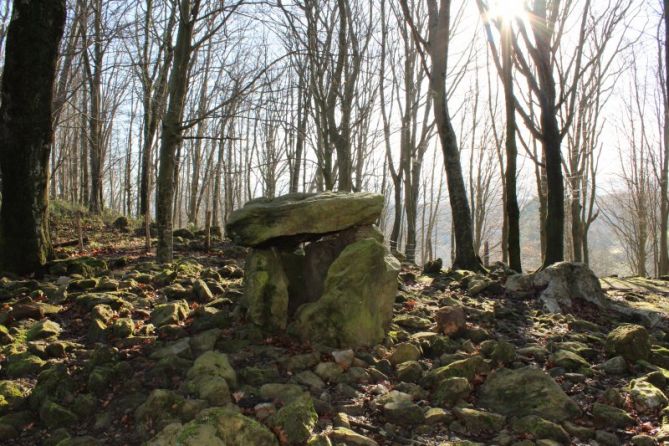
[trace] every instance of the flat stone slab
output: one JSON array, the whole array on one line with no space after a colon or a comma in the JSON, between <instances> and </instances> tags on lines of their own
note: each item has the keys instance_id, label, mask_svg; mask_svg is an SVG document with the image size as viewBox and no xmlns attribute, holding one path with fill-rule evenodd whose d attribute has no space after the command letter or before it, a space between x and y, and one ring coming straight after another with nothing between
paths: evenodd
<instances>
[{"instance_id":1,"label":"flat stone slab","mask_svg":"<svg viewBox=\"0 0 669 446\"><path fill-rule=\"evenodd\" d=\"M380 216L384 202L383 195L368 193L345 193L325 192L317 194L291 194L273 199L264 198L253 200L231 214L226 227L226 235L238 244L251 247L270 244L283 238L303 237L307 240L321 235L343 230L356 226L373 224Z\"/></svg>"}]
</instances>

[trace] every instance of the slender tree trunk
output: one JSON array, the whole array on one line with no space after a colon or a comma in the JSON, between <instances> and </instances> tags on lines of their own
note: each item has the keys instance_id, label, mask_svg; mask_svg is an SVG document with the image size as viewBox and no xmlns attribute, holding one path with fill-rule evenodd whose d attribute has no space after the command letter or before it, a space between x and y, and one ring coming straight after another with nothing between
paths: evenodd
<instances>
[{"instance_id":1,"label":"slender tree trunk","mask_svg":"<svg viewBox=\"0 0 669 446\"><path fill-rule=\"evenodd\" d=\"M660 276L669 274L668 232L669 230L669 169L669 0L664 0L664 25L665 31L664 54L664 106L663 163L661 173L660 210L660 230L659 265L658 272Z\"/></svg>"},{"instance_id":2,"label":"slender tree trunk","mask_svg":"<svg viewBox=\"0 0 669 446\"><path fill-rule=\"evenodd\" d=\"M174 54L174 62L169 82L169 102L163 121L162 127L156 210L157 214L158 235L157 260L162 263L171 262L173 258L173 245L172 224L175 187L176 151L182 140L182 132L181 125L188 84L188 70L192 49L191 40L200 2L196 0L193 4L188 0L181 0L180 15Z\"/></svg>"},{"instance_id":3,"label":"slender tree trunk","mask_svg":"<svg viewBox=\"0 0 669 446\"><path fill-rule=\"evenodd\" d=\"M432 61L432 70L430 80L431 87L434 97L434 113L437 128L442 147L453 222L453 236L455 243L455 249L453 263L454 268L478 271L483 269L481 261L474 250L471 213L469 205L463 176L459 150L455 132L452 125L447 102L446 80L448 45L450 30L450 0L441 0L441 8L436 8L436 1L430 7L430 44L429 48Z\"/></svg>"},{"instance_id":4,"label":"slender tree trunk","mask_svg":"<svg viewBox=\"0 0 669 446\"><path fill-rule=\"evenodd\" d=\"M2 79L0 115L0 171L2 178L2 204L0 210L0 268L20 273L28 273L43 266L52 253L48 222L48 186L50 145L53 139L52 116L53 89L59 45L64 30L66 8L64 0L13 1L12 18L8 28L4 70Z\"/></svg>"},{"instance_id":5,"label":"slender tree trunk","mask_svg":"<svg viewBox=\"0 0 669 446\"><path fill-rule=\"evenodd\" d=\"M510 268L518 272L522 272L520 242L520 212L517 197L517 162L516 128L515 109L515 101L512 71L512 62L511 24L505 19L502 29L502 67L505 98L506 126L505 146L506 152L505 189L505 206L507 225L507 234L508 238L506 243Z\"/></svg>"}]
</instances>

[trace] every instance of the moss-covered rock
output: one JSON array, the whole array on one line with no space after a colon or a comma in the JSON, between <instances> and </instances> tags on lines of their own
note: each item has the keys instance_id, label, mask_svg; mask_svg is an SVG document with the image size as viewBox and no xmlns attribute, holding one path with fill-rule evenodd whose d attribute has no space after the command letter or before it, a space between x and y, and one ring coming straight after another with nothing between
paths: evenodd
<instances>
[{"instance_id":1,"label":"moss-covered rock","mask_svg":"<svg viewBox=\"0 0 669 446\"><path fill-rule=\"evenodd\" d=\"M101 273L108 271L107 263L101 259L93 257L78 257L66 259L51 261L47 267L50 274L55 275L68 275L79 274L85 277L94 277Z\"/></svg>"},{"instance_id":2,"label":"moss-covered rock","mask_svg":"<svg viewBox=\"0 0 669 446\"><path fill-rule=\"evenodd\" d=\"M592 407L592 414L595 421L599 426L605 427L609 426L617 428L625 428L635 424L635 420L628 413L621 409L601 403L594 403Z\"/></svg>"},{"instance_id":3,"label":"moss-covered rock","mask_svg":"<svg viewBox=\"0 0 669 446\"><path fill-rule=\"evenodd\" d=\"M63 427L71 425L77 422L78 418L75 413L56 403L47 400L41 405L39 412L40 419L47 427L52 428Z\"/></svg>"},{"instance_id":4,"label":"moss-covered rock","mask_svg":"<svg viewBox=\"0 0 669 446\"><path fill-rule=\"evenodd\" d=\"M277 413L274 420L276 425L280 428L289 444L296 445L301 445L309 438L318 420L318 416L314 408L312 398L307 394L302 395L280 409Z\"/></svg>"},{"instance_id":5,"label":"moss-covered rock","mask_svg":"<svg viewBox=\"0 0 669 446\"><path fill-rule=\"evenodd\" d=\"M535 438L542 439L547 439L555 441L561 444L570 444L570 437L566 430L560 425L540 417L532 415L517 419L513 424L513 429L520 434L527 433L532 434Z\"/></svg>"},{"instance_id":6,"label":"moss-covered rock","mask_svg":"<svg viewBox=\"0 0 669 446\"><path fill-rule=\"evenodd\" d=\"M37 356L27 352L9 356L7 361L7 365L5 371L6 375L10 378L14 378L25 377L25 376L38 373L46 364L46 362Z\"/></svg>"},{"instance_id":7,"label":"moss-covered rock","mask_svg":"<svg viewBox=\"0 0 669 446\"><path fill-rule=\"evenodd\" d=\"M60 334L62 330L59 324L47 319L41 321L34 324L28 331L26 335L27 341L33 341L43 339L55 338Z\"/></svg>"},{"instance_id":8,"label":"moss-covered rock","mask_svg":"<svg viewBox=\"0 0 669 446\"><path fill-rule=\"evenodd\" d=\"M437 384L432 395L432 401L436 404L442 406L450 406L454 404L459 400L467 398L472 391L472 387L467 379L462 377L450 377L442 380Z\"/></svg>"},{"instance_id":9,"label":"moss-covered rock","mask_svg":"<svg viewBox=\"0 0 669 446\"><path fill-rule=\"evenodd\" d=\"M392 307L397 289L397 275L399 271L399 262L375 239L370 238L358 241L346 247L329 268L325 282L323 295L318 301L304 305L298 310L295 329L304 339L335 347L347 347L368 346L380 342L392 317Z\"/></svg>"},{"instance_id":10,"label":"moss-covered rock","mask_svg":"<svg viewBox=\"0 0 669 446\"><path fill-rule=\"evenodd\" d=\"M540 370L530 367L525 367L520 369L500 369L492 373L480 389L479 402L481 406L508 416L519 417L530 415L537 415L552 421L562 421L580 414L580 410L574 401L570 399L552 378Z\"/></svg>"},{"instance_id":11,"label":"moss-covered rock","mask_svg":"<svg viewBox=\"0 0 669 446\"><path fill-rule=\"evenodd\" d=\"M471 408L462 407L454 409L454 415L464 428L464 433L476 436L484 435L488 435L499 432L503 427L506 421L506 417L497 413L487 412ZM458 426L450 425L456 430L460 430Z\"/></svg>"},{"instance_id":12,"label":"moss-covered rock","mask_svg":"<svg viewBox=\"0 0 669 446\"><path fill-rule=\"evenodd\" d=\"M203 376L215 376L225 379L232 388L237 387L237 378L235 370L231 366L227 355L225 354L214 351L210 351L204 353L197 358L187 374L187 379L194 379Z\"/></svg>"},{"instance_id":13,"label":"moss-covered rock","mask_svg":"<svg viewBox=\"0 0 669 446\"><path fill-rule=\"evenodd\" d=\"M125 338L129 337L133 335L135 330L135 325L134 321L130 318L120 318L115 321L111 327L111 334L116 338Z\"/></svg>"},{"instance_id":14,"label":"moss-covered rock","mask_svg":"<svg viewBox=\"0 0 669 446\"><path fill-rule=\"evenodd\" d=\"M609 333L606 340L606 351L613 356L620 355L630 362L634 362L638 360L645 360L649 357L651 348L649 336L647 330L643 327L639 325L629 324L624 324L616 328Z\"/></svg>"},{"instance_id":15,"label":"moss-covered rock","mask_svg":"<svg viewBox=\"0 0 669 446\"><path fill-rule=\"evenodd\" d=\"M184 425L176 424L169 425L157 436L146 444L148 446L198 446L202 445L221 446L280 446L277 438L265 427L256 421L228 408L212 408L203 411L192 421Z\"/></svg>"},{"instance_id":16,"label":"moss-covered rock","mask_svg":"<svg viewBox=\"0 0 669 446\"><path fill-rule=\"evenodd\" d=\"M639 412L646 413L657 411L669 404L669 401L663 392L655 386L644 379L635 379L630 382L629 388L630 396L636 408Z\"/></svg>"},{"instance_id":17,"label":"moss-covered rock","mask_svg":"<svg viewBox=\"0 0 669 446\"><path fill-rule=\"evenodd\" d=\"M152 312L150 320L153 325L157 327L170 324L176 324L186 319L190 312L188 304L185 300L179 300L181 301L172 302L156 306Z\"/></svg>"},{"instance_id":18,"label":"moss-covered rock","mask_svg":"<svg viewBox=\"0 0 669 446\"><path fill-rule=\"evenodd\" d=\"M396 345L392 353L388 359L394 365L409 361L416 361L423 355L420 349L415 344L407 342Z\"/></svg>"},{"instance_id":19,"label":"moss-covered rock","mask_svg":"<svg viewBox=\"0 0 669 446\"><path fill-rule=\"evenodd\" d=\"M267 330L282 330L286 328L288 320L288 306L289 302L288 287L288 279L282 265L280 253L275 249L262 250L258 249L253 251L247 259L245 270L244 291L244 305L247 310L247 315L251 321Z\"/></svg>"},{"instance_id":20,"label":"moss-covered rock","mask_svg":"<svg viewBox=\"0 0 669 446\"><path fill-rule=\"evenodd\" d=\"M423 376L423 369L419 362L415 361L407 361L397 365L396 369L398 380L405 382L419 383Z\"/></svg>"},{"instance_id":21,"label":"moss-covered rock","mask_svg":"<svg viewBox=\"0 0 669 446\"><path fill-rule=\"evenodd\" d=\"M550 360L557 366L571 372L576 372L589 369L590 365L587 360L572 351L566 350L559 350L550 356Z\"/></svg>"},{"instance_id":22,"label":"moss-covered rock","mask_svg":"<svg viewBox=\"0 0 669 446\"><path fill-rule=\"evenodd\" d=\"M472 381L477 374L486 373L490 370L489 366L481 356L476 355L461 360L457 360L443 366L430 371L426 377L426 384L431 385L437 384L447 378L460 377Z\"/></svg>"},{"instance_id":23,"label":"moss-covered rock","mask_svg":"<svg viewBox=\"0 0 669 446\"><path fill-rule=\"evenodd\" d=\"M29 394L28 388L16 381L4 380L0 382L0 416L10 411L14 411L22 407L28 394Z\"/></svg>"},{"instance_id":24,"label":"moss-covered rock","mask_svg":"<svg viewBox=\"0 0 669 446\"><path fill-rule=\"evenodd\" d=\"M134 414L136 426L139 433L144 436L154 431L160 430L171 423L182 421L182 408L184 404L184 398L175 392L164 389L154 389L144 403L137 407Z\"/></svg>"}]
</instances>

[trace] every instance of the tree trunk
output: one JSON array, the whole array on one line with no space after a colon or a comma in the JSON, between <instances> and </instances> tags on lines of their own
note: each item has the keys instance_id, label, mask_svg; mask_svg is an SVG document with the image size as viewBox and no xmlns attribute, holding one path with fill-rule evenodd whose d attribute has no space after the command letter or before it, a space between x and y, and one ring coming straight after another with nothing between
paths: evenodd
<instances>
[{"instance_id":1,"label":"tree trunk","mask_svg":"<svg viewBox=\"0 0 669 446\"><path fill-rule=\"evenodd\" d=\"M450 0L441 0L441 7L437 10L435 1L430 7L430 44L429 48L432 61L432 70L430 79L431 89L434 96L434 110L435 120L442 147L453 222L453 238L455 242L455 251L453 261L453 268L478 271L483 269L481 261L474 251L471 214L460 161L460 155L455 132L452 126L447 104L446 80L448 47L450 23Z\"/></svg>"},{"instance_id":2,"label":"tree trunk","mask_svg":"<svg viewBox=\"0 0 669 446\"><path fill-rule=\"evenodd\" d=\"M505 147L506 151L505 189L505 202L506 220L508 225L506 247L508 251L509 267L518 272L522 272L520 243L520 212L517 199L517 162L516 128L515 111L515 100L512 73L512 64L511 25L505 20L502 30L502 64L505 99L506 125Z\"/></svg>"},{"instance_id":3,"label":"tree trunk","mask_svg":"<svg viewBox=\"0 0 669 446\"><path fill-rule=\"evenodd\" d=\"M665 31L664 54L664 68L665 72L664 81L664 118L663 163L661 172L660 211L660 246L658 275L660 276L669 274L668 232L669 228L669 199L668 194L669 190L669 0L664 0L664 25Z\"/></svg>"},{"instance_id":4,"label":"tree trunk","mask_svg":"<svg viewBox=\"0 0 669 446\"><path fill-rule=\"evenodd\" d=\"M48 166L50 146L53 139L52 116L53 87L56 71L59 44L64 30L66 5L64 0L34 0L29 2L19 1L13 2L12 18L8 28L4 70L2 81L0 116L0 170L2 177L2 205L0 211L0 268L20 273L35 271L47 261L52 251L48 225Z\"/></svg>"},{"instance_id":5,"label":"tree trunk","mask_svg":"<svg viewBox=\"0 0 669 446\"><path fill-rule=\"evenodd\" d=\"M175 188L176 150L182 140L182 131L181 124L188 84L188 70L192 49L191 42L195 20L200 4L199 0L195 1L192 6L190 0L181 0L180 15L174 54L174 62L169 82L169 101L162 125L157 197L156 206L158 233L157 260L162 263L170 262L173 258L173 242L172 229L173 207Z\"/></svg>"}]
</instances>

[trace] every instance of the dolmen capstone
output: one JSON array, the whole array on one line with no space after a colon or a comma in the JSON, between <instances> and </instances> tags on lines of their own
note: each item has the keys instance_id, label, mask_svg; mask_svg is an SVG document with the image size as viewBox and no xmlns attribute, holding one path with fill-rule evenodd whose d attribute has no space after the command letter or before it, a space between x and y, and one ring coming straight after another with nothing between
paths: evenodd
<instances>
[{"instance_id":1,"label":"dolmen capstone","mask_svg":"<svg viewBox=\"0 0 669 446\"><path fill-rule=\"evenodd\" d=\"M242 208L232 213L226 226L226 233L237 244L253 248L246 260L244 286L244 306L249 320L266 330L274 331L286 329L306 340L334 347L355 347L374 344L381 341L392 318L393 305L397 290L397 277L400 265L383 244L383 235L374 225L383 210L383 196L370 193L342 193L326 192L317 194L291 194L272 199L261 198L250 201Z\"/></svg>"}]
</instances>

